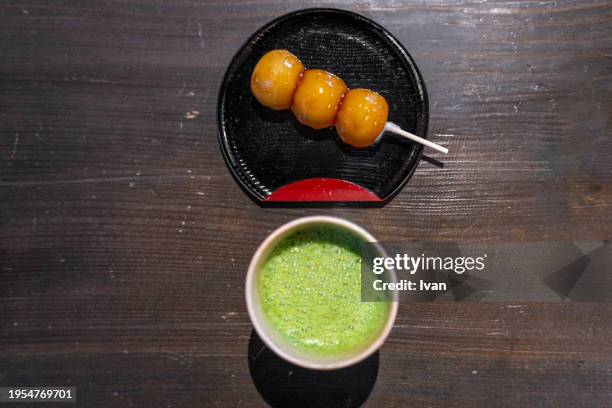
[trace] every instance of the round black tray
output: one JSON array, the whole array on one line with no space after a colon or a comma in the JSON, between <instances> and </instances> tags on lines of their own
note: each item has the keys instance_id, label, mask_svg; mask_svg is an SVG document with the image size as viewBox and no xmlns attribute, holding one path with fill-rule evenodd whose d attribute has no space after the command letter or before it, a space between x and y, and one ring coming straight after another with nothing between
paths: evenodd
<instances>
[{"instance_id":1,"label":"round black tray","mask_svg":"<svg viewBox=\"0 0 612 408\"><path fill-rule=\"evenodd\" d=\"M390 104L389 120L412 133L426 138L428 119L428 102L424 82L412 58L399 42L380 25L360 15L343 10L318 8L298 11L280 17L267 24L248 39L231 61L220 88L217 111L219 142L227 165L243 189L258 202L333 202L383 203L395 195L410 178L419 162L422 146L388 134L374 147L357 149L342 143L333 128L317 131L299 124L290 111L274 111L260 105L250 92L250 78L257 61L267 52L274 49L287 49L298 57L307 68L323 69L338 75L351 88L370 88L382 94Z\"/></svg>"}]
</instances>

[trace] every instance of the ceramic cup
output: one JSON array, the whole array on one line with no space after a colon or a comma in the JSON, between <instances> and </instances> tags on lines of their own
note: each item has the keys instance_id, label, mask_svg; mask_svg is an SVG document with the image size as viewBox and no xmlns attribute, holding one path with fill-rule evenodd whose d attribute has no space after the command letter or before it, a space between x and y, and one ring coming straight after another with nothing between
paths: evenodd
<instances>
[{"instance_id":1,"label":"ceramic cup","mask_svg":"<svg viewBox=\"0 0 612 408\"><path fill-rule=\"evenodd\" d=\"M397 297L395 291L391 302L389 302L389 311L386 323L376 338L364 349L339 356L314 356L294 347L282 338L268 323L261 306L257 286L261 269L273 249L287 236L306 227L319 226L330 226L344 230L364 242L378 242L375 238L363 228L349 221L340 218L327 216L312 216L297 219L281 226L269 235L260 245L256 251L250 263L245 284L246 302L249 315L256 332L265 344L280 357L291 363L305 368L319 370L329 370L338 369L352 365L365 359L377 351L381 346L389 334L396 318L397 310ZM387 256L386 251L378 244L374 244L375 256ZM389 271L389 280L396 281L395 271Z\"/></svg>"}]
</instances>

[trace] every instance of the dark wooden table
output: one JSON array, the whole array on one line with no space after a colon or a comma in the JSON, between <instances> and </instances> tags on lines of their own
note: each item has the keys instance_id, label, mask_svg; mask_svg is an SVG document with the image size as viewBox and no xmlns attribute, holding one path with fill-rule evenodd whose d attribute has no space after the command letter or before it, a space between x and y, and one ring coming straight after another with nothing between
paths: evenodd
<instances>
[{"instance_id":1,"label":"dark wooden table","mask_svg":"<svg viewBox=\"0 0 612 408\"><path fill-rule=\"evenodd\" d=\"M415 57L428 87L431 104L430 138L451 148L449 156L429 155L444 162L443 169L422 161L409 185L382 209L262 209L245 196L227 170L217 143L215 115L217 91L226 66L243 41L264 23L281 14L313 5L305 1L118 1L0 2L0 385L77 386L78 406L160 406L169 407L294 405L410 407L612 406L612 306L587 303L435 303L401 304L395 329L380 353L359 366L333 374L312 374L277 361L253 334L244 304L243 287L247 264L260 239L281 223L308 214L334 214L360 223L382 240L411 240L516 242L608 239L612 231L612 4L608 1L369 1L316 3L357 11L387 27Z\"/></svg>"}]
</instances>

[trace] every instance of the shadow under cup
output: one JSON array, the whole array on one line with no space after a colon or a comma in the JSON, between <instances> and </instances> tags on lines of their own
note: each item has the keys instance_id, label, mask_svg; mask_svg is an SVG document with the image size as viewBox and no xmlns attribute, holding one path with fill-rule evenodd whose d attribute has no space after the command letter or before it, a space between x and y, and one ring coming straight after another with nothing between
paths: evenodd
<instances>
[{"instance_id":1,"label":"shadow under cup","mask_svg":"<svg viewBox=\"0 0 612 408\"><path fill-rule=\"evenodd\" d=\"M322 228L340 231L361 242L376 243L376 239L364 229L349 221L335 217L321 216L299 218L280 227L267 237L256 251L250 263L245 286L247 307L253 326L262 340L271 350L284 359L296 365L306 368L320 370L331 370L350 366L363 360L378 350L388 335L394 323L397 311L397 297L393 296L390 300L383 303L387 308L379 330L369 339L365 339L364 344L350 349L332 353L315 353L302 349L291 343L274 327L266 316L261 303L259 283L262 275L262 269L275 249L282 241L298 232ZM379 256L386 257L386 252L379 244L367 245L370 251L376 252L368 255L361 254L363 263L363 256ZM394 271L390 271L388 278L391 282L396 280Z\"/></svg>"}]
</instances>

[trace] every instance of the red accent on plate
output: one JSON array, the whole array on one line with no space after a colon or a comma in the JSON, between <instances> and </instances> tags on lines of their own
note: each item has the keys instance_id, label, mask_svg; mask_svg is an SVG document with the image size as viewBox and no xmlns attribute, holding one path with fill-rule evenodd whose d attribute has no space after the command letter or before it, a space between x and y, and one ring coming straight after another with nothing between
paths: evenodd
<instances>
[{"instance_id":1,"label":"red accent on plate","mask_svg":"<svg viewBox=\"0 0 612 408\"><path fill-rule=\"evenodd\" d=\"M330 178L315 178L294 182L280 188L271 194L265 201L274 202L381 202L380 198L368 190L353 183L342 180Z\"/></svg>"}]
</instances>

